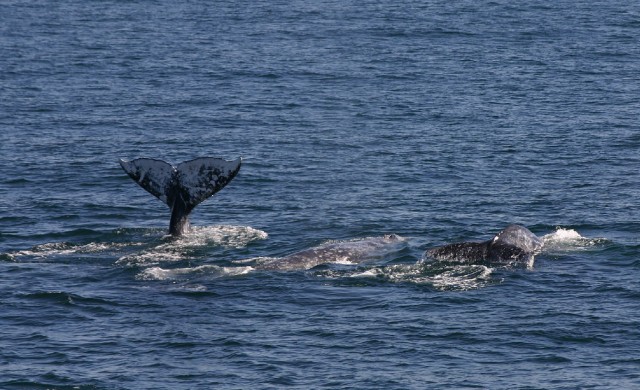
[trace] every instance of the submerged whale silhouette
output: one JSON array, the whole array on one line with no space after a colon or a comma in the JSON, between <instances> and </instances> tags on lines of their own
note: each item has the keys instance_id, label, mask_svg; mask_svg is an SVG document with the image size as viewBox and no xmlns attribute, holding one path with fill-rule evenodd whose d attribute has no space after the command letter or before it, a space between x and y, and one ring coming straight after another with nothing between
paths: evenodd
<instances>
[{"instance_id":1,"label":"submerged whale silhouette","mask_svg":"<svg viewBox=\"0 0 640 390\"><path fill-rule=\"evenodd\" d=\"M188 217L192 210L200 203L225 187L239 172L241 164L241 157L233 161L228 161L220 158L204 157L184 162L174 166L161 160L145 158L141 158L130 161L120 160L120 164L126 173L143 188L169 206L171 210L171 215L169 231L172 236L180 236L189 229Z\"/></svg>"},{"instance_id":2,"label":"submerged whale silhouette","mask_svg":"<svg viewBox=\"0 0 640 390\"><path fill-rule=\"evenodd\" d=\"M543 241L525 227L513 224L507 227L490 240L482 242L467 242L455 243L437 247L430 249L425 252L425 257L429 257L437 260L452 261L487 265L491 266L502 265L524 264L528 267L533 266L534 256L542 249Z\"/></svg>"}]
</instances>

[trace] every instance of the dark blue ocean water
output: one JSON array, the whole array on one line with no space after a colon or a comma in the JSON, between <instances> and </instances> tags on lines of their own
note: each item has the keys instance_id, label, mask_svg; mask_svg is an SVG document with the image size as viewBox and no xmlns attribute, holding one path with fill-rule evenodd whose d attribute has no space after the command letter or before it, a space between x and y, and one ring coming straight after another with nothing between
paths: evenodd
<instances>
[{"instance_id":1,"label":"dark blue ocean water","mask_svg":"<svg viewBox=\"0 0 640 390\"><path fill-rule=\"evenodd\" d=\"M640 389L640 124L640 5L634 2L574 1L298 1L0 1L0 389L99 389L326 388L463 389ZM178 240L165 239L170 210L131 181L118 165L118 158L154 157L176 163L201 156L243 157L243 168L230 184L192 213L193 232ZM524 224L547 243L531 268L491 268L422 262L425 249L448 242L488 239L509 223ZM387 256L360 265L327 264L307 270L277 271L251 270L256 258L277 258L334 240L347 241L396 233L407 240Z\"/></svg>"}]
</instances>

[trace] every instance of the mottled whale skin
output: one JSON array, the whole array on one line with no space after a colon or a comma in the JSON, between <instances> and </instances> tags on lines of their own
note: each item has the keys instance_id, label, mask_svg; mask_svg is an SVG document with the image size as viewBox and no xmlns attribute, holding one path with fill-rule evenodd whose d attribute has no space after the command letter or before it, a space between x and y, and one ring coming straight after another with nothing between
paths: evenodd
<instances>
[{"instance_id":1,"label":"mottled whale skin","mask_svg":"<svg viewBox=\"0 0 640 390\"><path fill-rule=\"evenodd\" d=\"M427 250L424 257L444 261L451 261L486 265L491 266L499 266L523 264L528 267L532 267L535 255L542 249L543 241L525 227L513 224L507 227L490 240L483 242L467 242L455 243L437 247Z\"/></svg>"},{"instance_id":2,"label":"mottled whale skin","mask_svg":"<svg viewBox=\"0 0 640 390\"><path fill-rule=\"evenodd\" d=\"M405 239L395 234L388 234L380 237L372 237L354 240L331 242L294 253L285 257L273 259L254 266L255 269L264 270L289 271L290 270L303 270L310 269L319 265L332 263L339 264L356 264L383 259L384 257L397 250L400 245L405 242Z\"/></svg>"},{"instance_id":3,"label":"mottled whale skin","mask_svg":"<svg viewBox=\"0 0 640 390\"><path fill-rule=\"evenodd\" d=\"M200 203L225 187L239 172L241 165L241 158L232 161L211 157L203 157L181 163L175 166L161 160L146 158L135 159L130 161L120 160L120 165L129 176L144 189L168 205L171 210L171 215L169 231L172 236L180 236L190 229L188 218L192 210Z\"/></svg>"}]
</instances>

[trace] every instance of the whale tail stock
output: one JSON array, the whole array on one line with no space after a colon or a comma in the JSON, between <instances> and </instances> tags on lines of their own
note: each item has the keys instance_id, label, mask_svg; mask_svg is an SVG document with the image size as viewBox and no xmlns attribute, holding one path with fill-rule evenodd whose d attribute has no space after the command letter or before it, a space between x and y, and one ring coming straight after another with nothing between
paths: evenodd
<instances>
[{"instance_id":1,"label":"whale tail stock","mask_svg":"<svg viewBox=\"0 0 640 390\"><path fill-rule=\"evenodd\" d=\"M188 217L192 210L200 203L225 187L239 172L241 165L241 157L233 161L228 161L220 158L204 157L184 162L174 166L161 160L146 158L135 159L130 161L120 160L120 165L129 176L144 189L168 205L171 209L170 234L177 237L182 234L189 228Z\"/></svg>"}]
</instances>

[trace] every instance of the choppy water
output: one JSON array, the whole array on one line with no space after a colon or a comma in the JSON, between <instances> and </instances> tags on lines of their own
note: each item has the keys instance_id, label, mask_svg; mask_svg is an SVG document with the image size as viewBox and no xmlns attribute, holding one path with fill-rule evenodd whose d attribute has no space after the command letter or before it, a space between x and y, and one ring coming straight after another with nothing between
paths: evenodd
<instances>
[{"instance_id":1,"label":"choppy water","mask_svg":"<svg viewBox=\"0 0 640 390\"><path fill-rule=\"evenodd\" d=\"M565 0L532 2L333 2L3 1L0 10L0 389L404 388L579 389L640 388L640 222L638 218L640 143L640 6L630 2L583 2ZM118 158L155 157L174 163L207 155L244 159L242 170L228 186L193 212L194 232L178 240L167 240L168 208L135 185L119 167ZM488 239L509 223L523 224L546 241L532 269L448 264L421 260L425 249L448 242ZM404 238L403 243L358 265L347 261L282 272L261 265L316 246L358 242L392 233Z\"/></svg>"}]
</instances>

